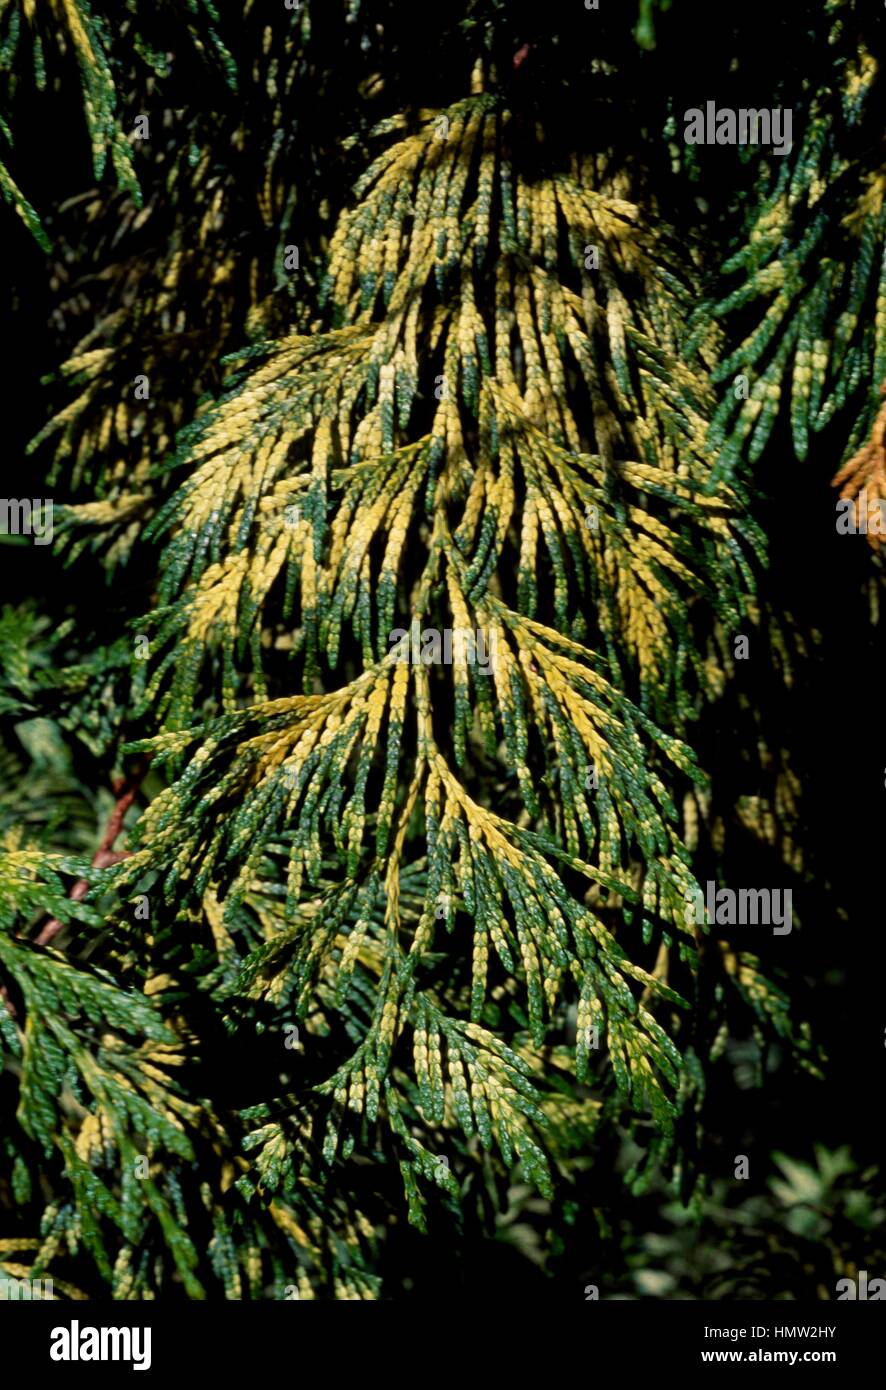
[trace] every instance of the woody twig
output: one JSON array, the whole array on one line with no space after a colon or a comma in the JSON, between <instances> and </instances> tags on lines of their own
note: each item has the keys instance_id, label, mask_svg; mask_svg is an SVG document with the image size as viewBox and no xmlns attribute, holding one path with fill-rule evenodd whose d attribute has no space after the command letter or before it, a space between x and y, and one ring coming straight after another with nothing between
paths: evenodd
<instances>
[{"instance_id":1,"label":"woody twig","mask_svg":"<svg viewBox=\"0 0 886 1390\"><path fill-rule=\"evenodd\" d=\"M112 847L121 831L125 814L133 802L147 770L147 762L143 761L128 775L115 782L112 788L115 798L115 805L108 820L102 841L92 860L92 869L106 868L130 856L130 851L117 851ZM47 945L53 940L64 924L55 917L43 926L35 939L36 945ZM89 880L81 878L74 883L69 894L70 900L79 901L84 897L90 886Z\"/></svg>"}]
</instances>

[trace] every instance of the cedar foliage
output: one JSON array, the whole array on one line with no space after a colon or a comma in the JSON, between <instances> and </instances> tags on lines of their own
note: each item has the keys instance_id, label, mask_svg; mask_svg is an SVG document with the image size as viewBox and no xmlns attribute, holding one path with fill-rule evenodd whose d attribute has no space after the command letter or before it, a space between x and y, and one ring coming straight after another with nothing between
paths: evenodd
<instances>
[{"instance_id":1,"label":"cedar foliage","mask_svg":"<svg viewBox=\"0 0 886 1390\"><path fill-rule=\"evenodd\" d=\"M766 588L765 478L787 436L800 462L821 430L834 442L833 472L854 497L872 469L847 468L876 428L886 362L886 171L875 125L879 27L851 0L827 0L827 44L801 36L787 70L761 73L766 94L734 105L793 104L796 142L788 157L731 150L728 193L705 174L725 153L683 145L683 100L661 37L681 7L643 3L634 16L572 13L551 33L531 8L471 0L436 18L439 62L415 71L426 36L406 5L344 0L266 15L255 4L127 3L124 21L80 0L19 0L1 5L5 199L49 258L58 364L28 449L56 503L59 560L86 597L104 572L110 596L64 617L48 600L9 605L0 624L2 721L0 1262L77 1297L377 1297L392 1226L491 1229L515 1175L545 1198L554 1252L587 1194L585 1156L633 1142L623 1201L657 1181L697 1208L709 1182L697 1155L709 1083L731 1031L754 1038L759 1058L777 1038L812 1072L821 1060L773 961L685 918L687 894L722 868L742 827L802 882L797 775L765 709L744 701L741 717L772 785L724 810L695 741L736 680L735 635L767 644L777 681L789 685L810 644ZM93 173L58 174L63 197L17 164L18 135L45 98L88 143ZM413 628L483 632L494 658L488 675L457 651L451 666L397 661L390 634ZM127 834L95 844L127 803ZM730 388L738 371L754 383L744 402ZM626 93L624 70L647 75Z\"/></svg>"}]
</instances>

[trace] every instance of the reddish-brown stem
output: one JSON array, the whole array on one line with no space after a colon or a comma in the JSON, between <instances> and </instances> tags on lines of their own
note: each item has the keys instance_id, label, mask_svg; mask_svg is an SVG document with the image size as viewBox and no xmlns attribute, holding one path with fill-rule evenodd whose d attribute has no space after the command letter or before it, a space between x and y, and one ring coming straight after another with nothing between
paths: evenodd
<instances>
[{"instance_id":1,"label":"reddish-brown stem","mask_svg":"<svg viewBox=\"0 0 886 1390\"><path fill-rule=\"evenodd\" d=\"M112 787L115 798L115 806L108 820L102 841L92 860L92 868L105 868L129 856L129 851L115 851L112 846L121 831L125 814L133 802L147 770L147 762L140 764L130 775L118 780ZM62 928L62 924L57 918L53 918L43 926L35 939L35 944L48 945ZM84 897L90 885L88 880L81 878L76 881L69 892L69 898L77 902Z\"/></svg>"}]
</instances>

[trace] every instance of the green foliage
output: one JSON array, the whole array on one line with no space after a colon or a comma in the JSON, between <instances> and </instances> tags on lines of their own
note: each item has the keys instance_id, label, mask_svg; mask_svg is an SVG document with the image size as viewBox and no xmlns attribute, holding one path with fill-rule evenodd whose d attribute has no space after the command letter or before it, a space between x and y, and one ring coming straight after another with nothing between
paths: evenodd
<instances>
[{"instance_id":1,"label":"green foliage","mask_svg":"<svg viewBox=\"0 0 886 1390\"><path fill-rule=\"evenodd\" d=\"M736 1197L735 1186L723 1179L715 1180L695 1222L678 1203L664 1203L657 1229L628 1247L623 1296L667 1298L676 1294L708 1300L768 1299L805 1301L832 1300L840 1277L857 1277L858 1269L883 1267L883 1218L879 1203L880 1175L875 1167L860 1173L845 1147L834 1151L816 1144L814 1164L780 1153L772 1154L772 1175L763 1189Z\"/></svg>"},{"instance_id":2,"label":"green foliage","mask_svg":"<svg viewBox=\"0 0 886 1390\"><path fill-rule=\"evenodd\" d=\"M64 326L29 456L64 498L56 517L70 595L7 606L0 620L0 984L4 1137L0 1151L0 1268L50 1272L73 1297L377 1298L391 1230L493 1229L515 1185L552 1211L552 1250L562 1246L589 1155L632 1144L623 1197L663 1191L703 1212L706 1180L692 1157L707 1115L710 1073L733 1035L752 1038L758 1067L774 1042L812 1074L821 1059L769 960L685 913L699 880L722 866L740 824L772 842L760 797L743 798L725 834L696 737L735 683L734 635L770 641L779 681L791 680L792 635L760 595L768 544L756 515L784 383L797 457L824 424L841 425L851 453L871 427L872 385L883 372L883 179L851 144L870 111L879 67L866 49L848 58L850 3L831 3L833 85L808 96L803 134L790 159L738 163L742 213L684 235L699 172L669 126L619 94L617 62L656 63L679 3L645 4L604 26L594 90L652 146L647 168L597 128L575 130L557 114L574 72L569 37L544 45L508 5L476 0L440 18L443 61L426 100L407 60L418 44L404 7L368 0L261 15L257 6L128 3L122 24L74 0L0 5L3 75L26 44L39 89L51 30L64 109L82 109L93 155L78 198L43 226L5 173L3 191L65 271L54 310ZM456 644L451 662L409 659L410 634L482 633L489 666ZM135 161L128 129L143 109L154 133ZM742 404L720 386L741 369L755 378ZM761 757L780 735L755 706ZM786 759L778 764L781 810L794 787ZM804 870L786 833L775 862ZM340 64L360 101L342 112ZM119 187L94 189L109 158Z\"/></svg>"},{"instance_id":3,"label":"green foliage","mask_svg":"<svg viewBox=\"0 0 886 1390\"><path fill-rule=\"evenodd\" d=\"M877 89L878 65L863 46L860 52L840 60L840 85L809 94L800 139L775 173L767 169L760 178L737 249L719 268L730 284L739 276L739 286L702 304L696 314L708 329L715 320L727 324L744 309L747 328L715 371L715 380L725 382L740 371L753 377L752 390L740 403L727 391L712 424L708 446L718 454L718 470L731 476L743 457L752 465L761 457L782 409L788 413L794 452L800 461L807 457L810 435L822 431L836 414L852 412L845 456L853 454L868 433L886 371L886 166L874 168L847 158L846 147L861 127ZM842 49L849 39L837 18L831 40Z\"/></svg>"}]
</instances>

